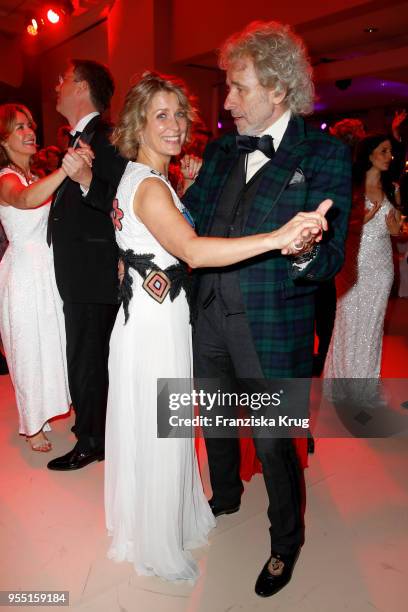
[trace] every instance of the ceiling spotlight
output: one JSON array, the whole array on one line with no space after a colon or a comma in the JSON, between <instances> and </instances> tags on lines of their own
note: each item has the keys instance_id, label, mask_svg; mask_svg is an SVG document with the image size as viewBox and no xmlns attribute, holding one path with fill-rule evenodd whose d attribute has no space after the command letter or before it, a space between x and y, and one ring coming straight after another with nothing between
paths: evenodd
<instances>
[{"instance_id":1,"label":"ceiling spotlight","mask_svg":"<svg viewBox=\"0 0 408 612\"><path fill-rule=\"evenodd\" d=\"M53 0L45 7L39 9L33 13L27 15L26 28L27 33L32 36L37 36L40 32L45 31L47 27L54 26L68 19L74 12L74 6L72 0Z\"/></svg>"},{"instance_id":2,"label":"ceiling spotlight","mask_svg":"<svg viewBox=\"0 0 408 612\"><path fill-rule=\"evenodd\" d=\"M31 36L37 36L38 34L38 23L36 19L34 18L32 18L27 25L26 28L27 33Z\"/></svg>"},{"instance_id":3,"label":"ceiling spotlight","mask_svg":"<svg viewBox=\"0 0 408 612\"><path fill-rule=\"evenodd\" d=\"M52 24L56 24L60 21L60 17L59 13L52 9L49 9L47 12L47 20Z\"/></svg>"},{"instance_id":4,"label":"ceiling spotlight","mask_svg":"<svg viewBox=\"0 0 408 612\"><path fill-rule=\"evenodd\" d=\"M378 28L371 26L369 27L365 27L363 31L367 33L375 33L379 31L379 28Z\"/></svg>"}]
</instances>

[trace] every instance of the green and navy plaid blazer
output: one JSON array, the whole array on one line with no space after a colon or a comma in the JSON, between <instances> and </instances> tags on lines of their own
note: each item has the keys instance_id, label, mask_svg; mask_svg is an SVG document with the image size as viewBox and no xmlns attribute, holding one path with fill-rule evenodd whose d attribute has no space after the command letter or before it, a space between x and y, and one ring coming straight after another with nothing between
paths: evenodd
<instances>
[{"instance_id":1,"label":"green and navy plaid blazer","mask_svg":"<svg viewBox=\"0 0 408 612\"><path fill-rule=\"evenodd\" d=\"M342 267L351 198L351 167L349 149L339 141L305 124L303 118L295 116L291 119L277 152L264 172L252 204L242 235L269 232L280 227L300 211L314 211L322 200L330 197L334 203L327 216L330 227L319 246L316 257L300 272L293 264L293 259L275 251L247 260L239 265L240 284L247 315L260 361L265 377L302 377L311 375L314 329L314 294L319 282L332 278ZM204 162L196 181L182 199L195 220L198 236L207 235L226 180L239 155L235 142L235 134L231 134L209 144L204 155Z\"/></svg>"}]
</instances>

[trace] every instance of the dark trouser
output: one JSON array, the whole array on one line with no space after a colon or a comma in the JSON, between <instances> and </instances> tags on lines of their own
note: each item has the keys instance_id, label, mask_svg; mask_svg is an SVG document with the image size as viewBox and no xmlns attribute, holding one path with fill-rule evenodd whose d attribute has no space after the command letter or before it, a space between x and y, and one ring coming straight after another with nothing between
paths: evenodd
<instances>
[{"instance_id":1,"label":"dark trouser","mask_svg":"<svg viewBox=\"0 0 408 612\"><path fill-rule=\"evenodd\" d=\"M218 299L214 299L207 308L199 310L193 338L194 354L194 374L196 378L222 378L223 388L234 389L235 379L262 379L263 375L245 314L225 316L219 304ZM304 491L303 474L299 465L294 445L291 439L254 438L257 455L262 464L264 478L269 499L268 515L270 522L271 545L274 553L293 554L304 542L303 508L302 497ZM240 459L239 440L235 438L214 438L206 437L206 444L213 495L220 505L234 505L239 503L243 488L239 473ZM256 389L251 385L248 394Z\"/></svg>"},{"instance_id":2,"label":"dark trouser","mask_svg":"<svg viewBox=\"0 0 408 612\"><path fill-rule=\"evenodd\" d=\"M110 337L118 309L117 305L72 303L64 302L64 309L67 345L67 356L69 384L72 401L76 415L75 425L72 429L78 439L78 447L82 450L104 450L106 408L108 388L108 366L109 344Z\"/></svg>"}]
</instances>

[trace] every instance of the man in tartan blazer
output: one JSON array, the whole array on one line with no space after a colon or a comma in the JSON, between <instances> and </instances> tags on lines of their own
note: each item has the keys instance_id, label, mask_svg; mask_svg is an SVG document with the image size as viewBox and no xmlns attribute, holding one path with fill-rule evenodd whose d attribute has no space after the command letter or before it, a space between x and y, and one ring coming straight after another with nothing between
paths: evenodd
<instances>
[{"instance_id":1,"label":"man in tartan blazer","mask_svg":"<svg viewBox=\"0 0 408 612\"><path fill-rule=\"evenodd\" d=\"M319 244L297 243L298 257L288 257L275 251L230 267L216 270L203 270L196 274L196 297L194 321L194 370L197 378L230 380L232 387L236 379L311 377L314 333L314 293L319 283L334 276L341 268L351 196L350 162L347 148L337 140L305 124L301 115L311 111L313 95L310 66L302 41L287 27L275 22L256 22L226 41L220 53L220 67L226 70L228 93L224 107L231 112L238 133L225 136L207 146L203 165L196 180L186 193L183 201L194 217L198 236L239 236L271 231L281 226L300 211L314 211L324 198L331 198L333 204L327 215L329 230ZM260 573L254 590L261 596L273 595L288 583L304 539L302 488L302 475L292 439L268 439L255 437L254 442L262 467L269 500L271 555ZM243 488L239 473L239 447L237 439L213 438L208 434L206 441L213 494L210 504L215 516L238 511Z\"/></svg>"}]
</instances>

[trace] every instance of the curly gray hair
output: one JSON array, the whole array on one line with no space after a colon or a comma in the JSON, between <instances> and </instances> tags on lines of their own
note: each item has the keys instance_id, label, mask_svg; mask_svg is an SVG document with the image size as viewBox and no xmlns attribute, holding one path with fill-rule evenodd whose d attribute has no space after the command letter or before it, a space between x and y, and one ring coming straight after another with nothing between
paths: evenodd
<instances>
[{"instance_id":1,"label":"curly gray hair","mask_svg":"<svg viewBox=\"0 0 408 612\"><path fill-rule=\"evenodd\" d=\"M265 22L253 21L241 32L235 33L226 40L219 52L219 65L221 69L226 70L242 58L249 57L253 62L260 83L263 87L275 89L277 93L286 92L286 102L293 113L305 115L311 113L313 109L314 89L312 78L312 69L304 43L298 36L293 33L289 26L273 21Z\"/></svg>"}]
</instances>

